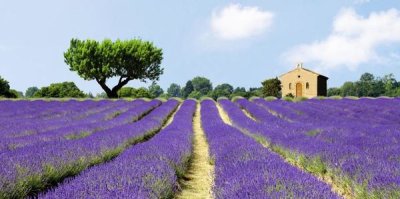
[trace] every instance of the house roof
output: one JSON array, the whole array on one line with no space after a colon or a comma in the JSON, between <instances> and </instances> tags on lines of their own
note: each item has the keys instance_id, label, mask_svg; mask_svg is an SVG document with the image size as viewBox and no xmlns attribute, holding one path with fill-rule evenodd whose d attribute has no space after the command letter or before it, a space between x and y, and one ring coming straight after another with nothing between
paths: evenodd
<instances>
[{"instance_id":1,"label":"house roof","mask_svg":"<svg viewBox=\"0 0 400 199\"><path fill-rule=\"evenodd\" d=\"M285 73L279 76L280 77L281 77L296 70L301 69L314 74L318 76L320 76L324 78L329 79L329 78L325 76L315 72L311 70L307 69L303 67L299 67L301 68L296 68Z\"/></svg>"}]
</instances>

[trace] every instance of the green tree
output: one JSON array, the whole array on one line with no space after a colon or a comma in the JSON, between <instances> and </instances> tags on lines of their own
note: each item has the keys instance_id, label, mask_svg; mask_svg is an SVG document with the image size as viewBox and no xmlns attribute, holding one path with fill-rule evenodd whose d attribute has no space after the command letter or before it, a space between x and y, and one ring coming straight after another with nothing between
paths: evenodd
<instances>
[{"instance_id":1,"label":"green tree","mask_svg":"<svg viewBox=\"0 0 400 199\"><path fill-rule=\"evenodd\" d=\"M18 96L18 94L11 89L10 88L9 83L8 81L4 79L0 76L0 97L13 98L17 98Z\"/></svg>"},{"instance_id":2,"label":"green tree","mask_svg":"<svg viewBox=\"0 0 400 199\"><path fill-rule=\"evenodd\" d=\"M43 87L34 94L34 97L54 98L61 98L70 97L77 98L81 98L85 97L85 94L76 86L74 82L63 82L61 83L54 83L47 87Z\"/></svg>"},{"instance_id":3,"label":"green tree","mask_svg":"<svg viewBox=\"0 0 400 199\"><path fill-rule=\"evenodd\" d=\"M107 94L109 98L118 98L118 91L130 81L136 79L144 82L147 80L156 81L163 72L163 70L160 65L163 58L162 54L162 50L156 47L150 42L138 39L128 40L127 41L117 40L114 42L108 39L101 42L93 40L86 40L72 39L68 50L64 53L65 63L70 66L70 71L76 71L78 75L87 80L95 80ZM118 77L118 84L111 88L106 84L106 80L113 77Z\"/></svg>"},{"instance_id":4,"label":"green tree","mask_svg":"<svg viewBox=\"0 0 400 199\"><path fill-rule=\"evenodd\" d=\"M6 97L10 94L9 93L10 88L9 83L8 81L4 79L0 76L0 96Z\"/></svg>"},{"instance_id":5,"label":"green tree","mask_svg":"<svg viewBox=\"0 0 400 199\"><path fill-rule=\"evenodd\" d=\"M357 91L356 86L353 82L347 81L349 82L346 82L342 85L341 90L341 96L357 96Z\"/></svg>"},{"instance_id":6,"label":"green tree","mask_svg":"<svg viewBox=\"0 0 400 199\"><path fill-rule=\"evenodd\" d=\"M136 89L134 95L135 98L150 98L152 97L149 91L147 91L149 90L143 87L139 87L141 88Z\"/></svg>"},{"instance_id":7,"label":"green tree","mask_svg":"<svg viewBox=\"0 0 400 199\"><path fill-rule=\"evenodd\" d=\"M236 97L234 96L239 96L243 97L248 98L248 94L245 88L243 87L239 87L235 88L231 96L231 98Z\"/></svg>"},{"instance_id":8,"label":"green tree","mask_svg":"<svg viewBox=\"0 0 400 199\"><path fill-rule=\"evenodd\" d=\"M385 94L385 85L381 78L376 78L373 82L372 86L372 90L369 94L369 96L374 97L376 97L381 96Z\"/></svg>"},{"instance_id":9,"label":"green tree","mask_svg":"<svg viewBox=\"0 0 400 199\"><path fill-rule=\"evenodd\" d=\"M87 97L92 99L93 97L94 99L94 95L90 92L84 95L88 96Z\"/></svg>"},{"instance_id":10,"label":"green tree","mask_svg":"<svg viewBox=\"0 0 400 199\"><path fill-rule=\"evenodd\" d=\"M164 93L163 89L157 84L154 82L149 86L148 90L151 96L151 98L156 98L160 96L160 95Z\"/></svg>"},{"instance_id":11,"label":"green tree","mask_svg":"<svg viewBox=\"0 0 400 199\"><path fill-rule=\"evenodd\" d=\"M121 88L118 92L118 96L121 97L137 97L135 96L136 94L136 89L135 89L131 87L125 87Z\"/></svg>"},{"instance_id":12,"label":"green tree","mask_svg":"<svg viewBox=\"0 0 400 199\"><path fill-rule=\"evenodd\" d=\"M360 80L356 82L356 87L357 95L358 97L367 96L371 96L371 94L373 91L373 85L375 78L373 74L369 73L365 73L361 75Z\"/></svg>"},{"instance_id":13,"label":"green tree","mask_svg":"<svg viewBox=\"0 0 400 199\"><path fill-rule=\"evenodd\" d=\"M277 77L275 78L269 79L262 82L262 88L261 92L263 97L271 96L278 97L278 98L281 97L281 82Z\"/></svg>"},{"instance_id":14,"label":"green tree","mask_svg":"<svg viewBox=\"0 0 400 199\"><path fill-rule=\"evenodd\" d=\"M384 76L381 80L384 86L384 95L387 96L395 96L396 90L396 88L398 83L395 78L393 74L391 73L389 74Z\"/></svg>"},{"instance_id":15,"label":"green tree","mask_svg":"<svg viewBox=\"0 0 400 199\"><path fill-rule=\"evenodd\" d=\"M191 80L190 80L188 81L187 81L185 86L182 88L182 92L181 92L183 97L186 98L194 91L193 85Z\"/></svg>"},{"instance_id":16,"label":"green tree","mask_svg":"<svg viewBox=\"0 0 400 199\"><path fill-rule=\"evenodd\" d=\"M181 97L181 88L178 84L172 83L167 90L168 96L173 97Z\"/></svg>"},{"instance_id":17,"label":"green tree","mask_svg":"<svg viewBox=\"0 0 400 199\"><path fill-rule=\"evenodd\" d=\"M192 98L199 99L204 96L200 91L194 91L190 93L188 97L188 98Z\"/></svg>"},{"instance_id":18,"label":"green tree","mask_svg":"<svg viewBox=\"0 0 400 199\"><path fill-rule=\"evenodd\" d=\"M261 97L262 95L262 88L249 88L249 92L248 90L247 95L249 97Z\"/></svg>"},{"instance_id":19,"label":"green tree","mask_svg":"<svg viewBox=\"0 0 400 199\"><path fill-rule=\"evenodd\" d=\"M204 77L199 77L199 76L194 78L190 81L192 82L194 91L198 91L199 92L204 96L208 94L208 93L212 91L213 87L212 88L212 84L210 80Z\"/></svg>"},{"instance_id":20,"label":"green tree","mask_svg":"<svg viewBox=\"0 0 400 199\"><path fill-rule=\"evenodd\" d=\"M11 98L22 98L24 97L22 92L18 91L14 89L10 89L9 92L8 96L6 97Z\"/></svg>"},{"instance_id":21,"label":"green tree","mask_svg":"<svg viewBox=\"0 0 400 199\"><path fill-rule=\"evenodd\" d=\"M217 99L220 97L225 97L230 98L232 94L234 89L233 88L230 84L225 83L220 85L219 85L215 87L211 94L212 98Z\"/></svg>"},{"instance_id":22,"label":"green tree","mask_svg":"<svg viewBox=\"0 0 400 199\"><path fill-rule=\"evenodd\" d=\"M30 87L26 90L25 95L25 97L29 98L33 97L35 93L39 90L38 88L34 86L35 87Z\"/></svg>"},{"instance_id":23,"label":"green tree","mask_svg":"<svg viewBox=\"0 0 400 199\"><path fill-rule=\"evenodd\" d=\"M332 87L334 88L329 88L327 91L327 95L330 96L339 96L343 93L342 92L341 88L340 88Z\"/></svg>"},{"instance_id":24,"label":"green tree","mask_svg":"<svg viewBox=\"0 0 400 199\"><path fill-rule=\"evenodd\" d=\"M107 98L107 94L105 92L101 92L101 93L96 94L96 98Z\"/></svg>"}]
</instances>

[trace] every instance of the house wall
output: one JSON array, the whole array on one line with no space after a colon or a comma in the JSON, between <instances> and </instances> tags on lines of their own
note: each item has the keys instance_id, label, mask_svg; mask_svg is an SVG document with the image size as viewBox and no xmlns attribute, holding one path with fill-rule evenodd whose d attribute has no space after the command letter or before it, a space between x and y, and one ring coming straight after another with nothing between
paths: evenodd
<instances>
[{"instance_id":1,"label":"house wall","mask_svg":"<svg viewBox=\"0 0 400 199\"><path fill-rule=\"evenodd\" d=\"M305 97L310 98L318 96L318 85L317 87L318 79L318 75L314 73L304 70L302 68L298 68L294 70L281 76L280 79L282 86L282 95L283 97L292 92L293 96L296 96L296 84L301 82L302 86L302 96ZM309 87L307 90L306 85L307 81L309 83ZM291 88L289 88L289 83L291 83Z\"/></svg>"}]
</instances>

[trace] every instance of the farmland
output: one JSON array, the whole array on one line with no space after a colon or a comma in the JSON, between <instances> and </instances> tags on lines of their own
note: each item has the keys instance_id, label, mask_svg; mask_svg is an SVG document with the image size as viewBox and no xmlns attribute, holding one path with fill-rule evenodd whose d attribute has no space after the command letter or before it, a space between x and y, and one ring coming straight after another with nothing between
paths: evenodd
<instances>
[{"instance_id":1,"label":"farmland","mask_svg":"<svg viewBox=\"0 0 400 199\"><path fill-rule=\"evenodd\" d=\"M274 100L237 98L233 100L222 98L216 101L207 98L200 101L190 99L182 100L172 99L166 100L82 100L53 101L35 100L0 100L0 198L25 198L29 197L48 198L394 198L400 198L400 111L400 98L323 99L312 99L296 102Z\"/></svg>"}]
</instances>

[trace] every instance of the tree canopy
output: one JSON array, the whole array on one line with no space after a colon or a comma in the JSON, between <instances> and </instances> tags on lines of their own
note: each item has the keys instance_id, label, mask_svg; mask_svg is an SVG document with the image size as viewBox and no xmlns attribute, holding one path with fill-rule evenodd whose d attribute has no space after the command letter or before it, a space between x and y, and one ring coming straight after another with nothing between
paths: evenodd
<instances>
[{"instance_id":1,"label":"tree canopy","mask_svg":"<svg viewBox=\"0 0 400 199\"><path fill-rule=\"evenodd\" d=\"M49 98L63 98L67 97L76 98L81 98L86 96L75 84L74 82L63 82L61 83L54 83L47 87L43 87L36 92L35 91L34 97Z\"/></svg>"},{"instance_id":2,"label":"tree canopy","mask_svg":"<svg viewBox=\"0 0 400 199\"><path fill-rule=\"evenodd\" d=\"M154 81L158 80L160 75L163 74L163 70L160 65L163 58L162 49L156 47L150 42L138 39L126 40L127 41L117 40L114 42L108 39L99 42L94 40L86 40L72 39L68 50L64 53L65 63L70 66L70 71L76 71L78 75L87 80L95 80L107 94L109 98L118 98L118 91L130 81L133 80L139 80L145 82L148 80ZM113 87L109 87L106 83L108 78L118 77L118 83Z\"/></svg>"},{"instance_id":3,"label":"tree canopy","mask_svg":"<svg viewBox=\"0 0 400 199\"><path fill-rule=\"evenodd\" d=\"M400 96L400 86L393 74L389 74L384 76L383 78L377 77L370 73L365 73L361 75L359 80L354 82L348 81L344 83L341 87L328 89L328 96L338 95L343 96L371 97L386 96L394 97L395 96Z\"/></svg>"},{"instance_id":4,"label":"tree canopy","mask_svg":"<svg viewBox=\"0 0 400 199\"><path fill-rule=\"evenodd\" d=\"M38 88L34 86L35 87L30 87L26 90L25 95L25 97L29 98L33 97L35 93L40 89Z\"/></svg>"},{"instance_id":5,"label":"tree canopy","mask_svg":"<svg viewBox=\"0 0 400 199\"><path fill-rule=\"evenodd\" d=\"M149 86L148 90L151 96L151 98L156 98L160 96L164 93L164 91L159 85L154 82Z\"/></svg>"},{"instance_id":6,"label":"tree canopy","mask_svg":"<svg viewBox=\"0 0 400 199\"><path fill-rule=\"evenodd\" d=\"M190 94L190 93L194 91L193 84L191 80L190 80L188 81L187 81L185 86L182 89L182 97L187 98Z\"/></svg>"},{"instance_id":7,"label":"tree canopy","mask_svg":"<svg viewBox=\"0 0 400 199\"><path fill-rule=\"evenodd\" d=\"M167 90L167 92L168 96L173 97L181 97L181 88L178 84L174 83L172 83Z\"/></svg>"},{"instance_id":8,"label":"tree canopy","mask_svg":"<svg viewBox=\"0 0 400 199\"><path fill-rule=\"evenodd\" d=\"M217 99L220 97L225 97L230 98L232 94L234 89L232 88L234 87L229 84L226 83L222 84L221 84L215 87L211 94L212 98Z\"/></svg>"},{"instance_id":9,"label":"tree canopy","mask_svg":"<svg viewBox=\"0 0 400 199\"><path fill-rule=\"evenodd\" d=\"M9 83L8 81L4 79L0 76L0 97L12 98L16 98L18 97L18 93L14 90L10 89Z\"/></svg>"},{"instance_id":10,"label":"tree canopy","mask_svg":"<svg viewBox=\"0 0 400 199\"><path fill-rule=\"evenodd\" d=\"M234 89L232 94L231 97L232 98L238 96L244 97L247 98L249 97L249 94L244 87L238 87Z\"/></svg>"},{"instance_id":11,"label":"tree canopy","mask_svg":"<svg viewBox=\"0 0 400 199\"><path fill-rule=\"evenodd\" d=\"M271 78L273 79L268 79L262 82L262 95L263 97L272 96L277 97L281 97L281 81L277 78Z\"/></svg>"},{"instance_id":12,"label":"tree canopy","mask_svg":"<svg viewBox=\"0 0 400 199\"><path fill-rule=\"evenodd\" d=\"M130 87L124 87L118 91L119 98L120 97L138 98L152 98L151 94L150 94L149 90L143 87L138 88L138 89Z\"/></svg>"},{"instance_id":13,"label":"tree canopy","mask_svg":"<svg viewBox=\"0 0 400 199\"><path fill-rule=\"evenodd\" d=\"M211 92L213 88L210 80L204 77L201 77L197 76L191 80L193 86L193 90L196 91L197 91L202 95L206 95L210 92Z\"/></svg>"}]
</instances>

